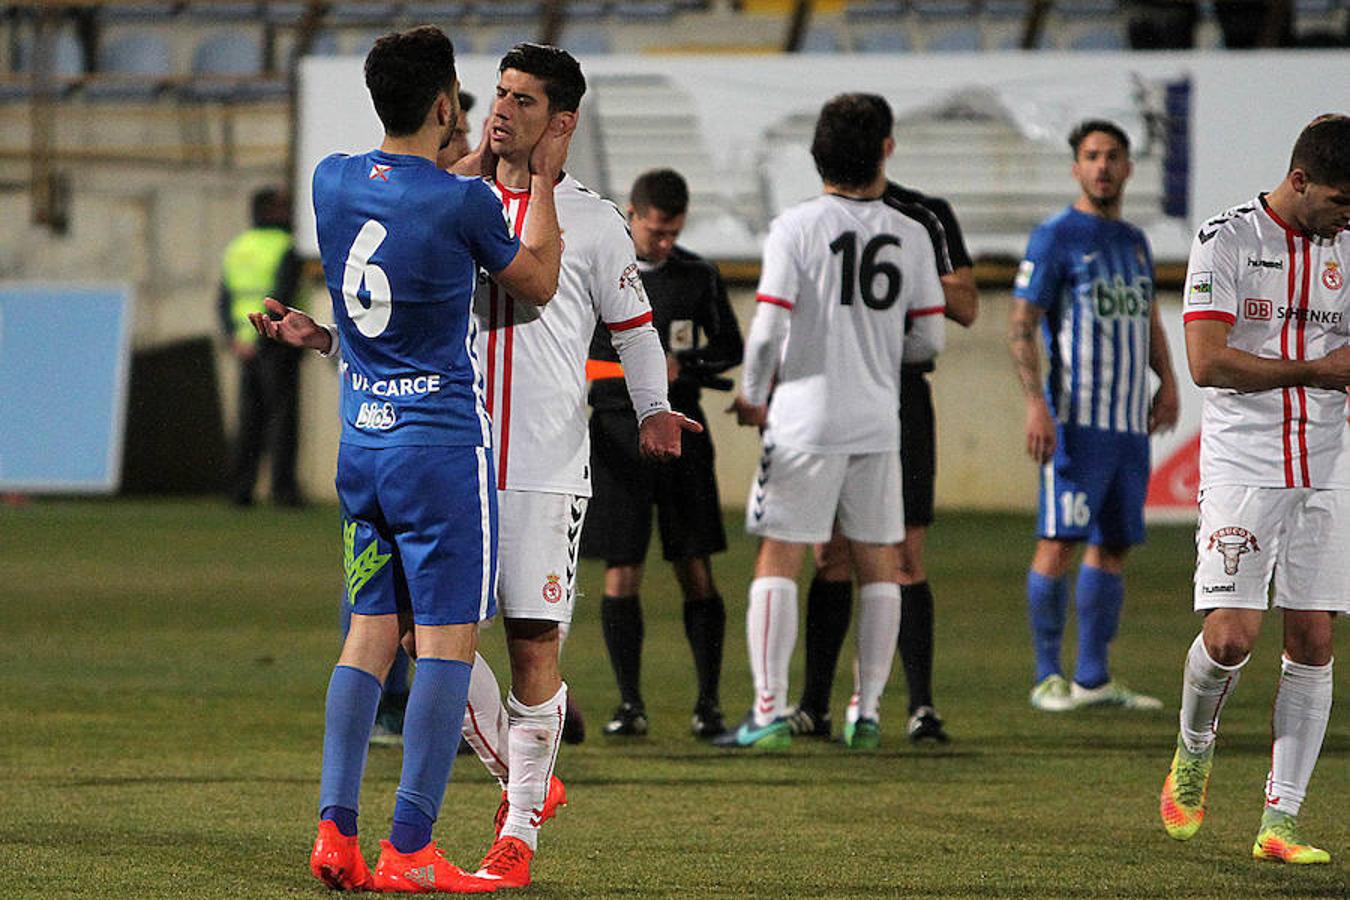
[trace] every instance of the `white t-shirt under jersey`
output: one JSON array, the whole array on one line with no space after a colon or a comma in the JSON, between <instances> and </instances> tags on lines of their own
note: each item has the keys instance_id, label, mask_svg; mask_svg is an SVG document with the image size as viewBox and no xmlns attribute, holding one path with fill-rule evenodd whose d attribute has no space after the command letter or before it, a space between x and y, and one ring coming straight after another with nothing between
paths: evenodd
<instances>
[{"instance_id":1,"label":"white t-shirt under jersey","mask_svg":"<svg viewBox=\"0 0 1350 900\"><path fill-rule=\"evenodd\" d=\"M590 495L588 426L585 405L585 363L597 321L604 321L613 332L643 328L651 330L651 309L639 275L633 245L619 209L569 176L562 177L555 190L555 202L564 244L558 291L543 308L516 301L480 272L473 308L478 319L477 354L484 371L488 410L491 414L498 489ZM508 223L520 234L528 206L529 192L516 192L489 182L502 199ZM661 383L644 392L651 396L634 404L639 420L654 409L667 409L664 356L660 365ZM652 330L658 356L659 341Z\"/></svg>"},{"instance_id":2,"label":"white t-shirt under jersey","mask_svg":"<svg viewBox=\"0 0 1350 900\"><path fill-rule=\"evenodd\" d=\"M931 240L924 227L882 199L860 200L826 194L788 209L773 221L765 244L757 300L791 309L789 335L776 371L776 382L768 410L768 431L776 445L814 453L876 453L899 448L898 385L908 315L913 321L936 315L938 324L945 305Z\"/></svg>"},{"instance_id":3,"label":"white t-shirt under jersey","mask_svg":"<svg viewBox=\"0 0 1350 900\"><path fill-rule=\"evenodd\" d=\"M1350 342L1350 289L1346 288L1350 235L1343 231L1334 239L1310 238L1292 229L1273 212L1262 195L1207 222L1196 235L1190 254L1185 293L1184 320L1215 319L1231 324L1227 345L1263 358L1312 360ZM1347 425L1347 392L1306 387L1290 387L1252 392L1206 387L1201 429L1200 488L1228 484L1262 487L1350 488L1350 429Z\"/></svg>"}]
</instances>

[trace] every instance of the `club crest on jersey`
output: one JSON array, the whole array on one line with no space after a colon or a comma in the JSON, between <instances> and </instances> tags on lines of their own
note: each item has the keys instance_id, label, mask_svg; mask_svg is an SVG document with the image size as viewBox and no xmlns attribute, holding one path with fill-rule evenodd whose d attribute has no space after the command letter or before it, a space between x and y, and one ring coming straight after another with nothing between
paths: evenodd
<instances>
[{"instance_id":1,"label":"club crest on jersey","mask_svg":"<svg viewBox=\"0 0 1350 900\"><path fill-rule=\"evenodd\" d=\"M1226 575L1235 575L1238 571L1241 556L1247 553L1260 551L1255 535L1243 528L1236 526L1229 526L1218 529L1209 536L1207 550L1213 550L1217 548L1223 559L1224 571Z\"/></svg>"},{"instance_id":2,"label":"club crest on jersey","mask_svg":"<svg viewBox=\"0 0 1350 900\"><path fill-rule=\"evenodd\" d=\"M368 180L380 180L386 183L390 182L389 173L392 167L388 165L383 165L376 163L372 167L368 176Z\"/></svg>"},{"instance_id":3,"label":"club crest on jersey","mask_svg":"<svg viewBox=\"0 0 1350 900\"><path fill-rule=\"evenodd\" d=\"M546 581L542 589L542 597L547 603L554 604L559 603L563 598L563 589L560 583L560 576L554 572L546 576Z\"/></svg>"},{"instance_id":4,"label":"club crest on jersey","mask_svg":"<svg viewBox=\"0 0 1350 900\"><path fill-rule=\"evenodd\" d=\"M637 264L633 263L626 267L619 278L618 288L621 290L626 286L631 288L636 291L641 291L641 283L639 271Z\"/></svg>"},{"instance_id":5,"label":"club crest on jersey","mask_svg":"<svg viewBox=\"0 0 1350 900\"><path fill-rule=\"evenodd\" d=\"M1213 301L1212 292L1213 273L1208 271L1190 273L1186 294L1186 302L1194 306L1204 306L1211 305Z\"/></svg>"},{"instance_id":6,"label":"club crest on jersey","mask_svg":"<svg viewBox=\"0 0 1350 900\"><path fill-rule=\"evenodd\" d=\"M1344 286L1344 277L1339 264L1335 261L1327 261L1323 272L1321 278L1323 285L1329 290L1334 291L1338 291Z\"/></svg>"}]
</instances>

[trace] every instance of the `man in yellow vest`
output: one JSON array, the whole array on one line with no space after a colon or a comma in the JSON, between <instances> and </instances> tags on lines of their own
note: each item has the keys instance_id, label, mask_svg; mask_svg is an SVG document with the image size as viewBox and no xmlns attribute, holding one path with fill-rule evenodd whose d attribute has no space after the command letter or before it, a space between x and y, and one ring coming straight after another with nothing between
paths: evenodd
<instances>
[{"instance_id":1,"label":"man in yellow vest","mask_svg":"<svg viewBox=\"0 0 1350 900\"><path fill-rule=\"evenodd\" d=\"M295 305L301 270L291 233L289 195L283 188L269 187L257 191L252 197L252 227L233 239L224 252L219 300L220 318L234 355L240 360L238 434L229 487L231 501L238 506L251 506L260 459L265 449L271 460L271 497L277 506L299 506L302 502L296 480L299 350L277 342L258 340L247 314L264 310L263 299L269 295L287 305Z\"/></svg>"}]
</instances>

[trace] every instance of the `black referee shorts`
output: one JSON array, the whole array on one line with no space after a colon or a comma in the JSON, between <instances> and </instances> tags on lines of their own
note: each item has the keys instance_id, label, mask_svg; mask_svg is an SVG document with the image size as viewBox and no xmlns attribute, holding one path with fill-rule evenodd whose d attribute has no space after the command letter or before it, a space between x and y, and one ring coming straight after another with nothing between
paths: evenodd
<instances>
[{"instance_id":1,"label":"black referee shorts","mask_svg":"<svg viewBox=\"0 0 1350 900\"><path fill-rule=\"evenodd\" d=\"M932 525L934 517L935 454L935 418L930 386L923 372L902 370L900 382L900 454L905 525L923 527Z\"/></svg>"},{"instance_id":2,"label":"black referee shorts","mask_svg":"<svg viewBox=\"0 0 1350 900\"><path fill-rule=\"evenodd\" d=\"M656 507L664 560L673 561L705 556L725 550L727 545L715 475L713 446L708 434L684 432L681 458L667 463L650 463L641 458L638 448L638 426L631 410L595 410L590 418L592 497L589 503L581 541L581 556L617 565L635 565L645 562L652 529L652 506ZM703 422L702 414L694 417Z\"/></svg>"}]
</instances>

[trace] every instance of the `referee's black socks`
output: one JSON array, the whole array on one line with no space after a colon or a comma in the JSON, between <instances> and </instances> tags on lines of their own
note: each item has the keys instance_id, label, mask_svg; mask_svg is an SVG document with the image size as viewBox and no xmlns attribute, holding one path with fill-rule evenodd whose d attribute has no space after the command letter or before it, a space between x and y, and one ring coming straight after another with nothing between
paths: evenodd
<instances>
[{"instance_id":1,"label":"referee's black socks","mask_svg":"<svg viewBox=\"0 0 1350 900\"><path fill-rule=\"evenodd\" d=\"M602 600L601 610L602 630L622 702L643 708L639 684L644 625L639 596L635 595L617 597L605 595Z\"/></svg>"},{"instance_id":2,"label":"referee's black socks","mask_svg":"<svg viewBox=\"0 0 1350 900\"><path fill-rule=\"evenodd\" d=\"M928 581L901 586L901 619L898 644L909 693L909 711L912 715L921 706L932 706L932 684L934 629L933 596Z\"/></svg>"},{"instance_id":3,"label":"referee's black socks","mask_svg":"<svg viewBox=\"0 0 1350 900\"><path fill-rule=\"evenodd\" d=\"M852 598L852 581L828 581L817 576L812 580L807 600L805 647L806 661L804 685L799 706L815 714L825 715L829 712L830 698L838 660L851 620Z\"/></svg>"},{"instance_id":4,"label":"referee's black socks","mask_svg":"<svg viewBox=\"0 0 1350 900\"><path fill-rule=\"evenodd\" d=\"M718 593L700 600L685 600L683 607L683 619L685 632L693 655L698 684L698 703L700 707L716 707L720 705L720 679L726 623L726 614L723 599Z\"/></svg>"}]
</instances>

